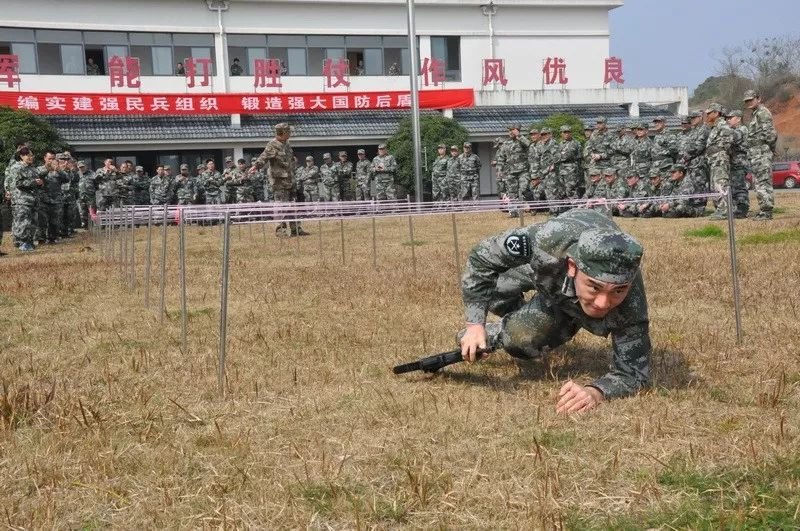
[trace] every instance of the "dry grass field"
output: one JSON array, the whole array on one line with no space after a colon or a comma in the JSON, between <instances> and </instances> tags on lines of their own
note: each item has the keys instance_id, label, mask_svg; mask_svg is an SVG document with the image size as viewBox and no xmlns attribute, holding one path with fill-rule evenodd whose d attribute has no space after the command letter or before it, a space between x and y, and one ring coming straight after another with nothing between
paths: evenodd
<instances>
[{"instance_id":1,"label":"dry grass field","mask_svg":"<svg viewBox=\"0 0 800 531\"><path fill-rule=\"evenodd\" d=\"M476 365L457 364L436 375L392 375L391 365L453 347L462 317L449 216L415 219L417 275L413 275L407 218L377 221L378 270L372 269L372 231L370 221L346 221L345 264L342 260L338 221L324 222L321 254L317 223L307 224L313 236L284 242L257 226L232 229L227 398L219 399L216 381L220 278L220 234L217 227L187 228L189 350L181 352L176 228L169 229L167 318L161 326L158 317L158 228L154 232L151 309L144 308L142 283L146 229L136 231L137 285L133 292L87 236L24 256L14 251L0 259L0 526L11 528L401 528L631 528L798 528L800 515L800 193L778 193L781 212L773 224L737 221L745 341L736 347L727 237L716 235L706 220L620 220L620 224L645 243L644 269L654 346L652 388L636 397L609 402L589 414L566 417L554 414L554 393L567 378L585 380L606 370L611 342L582 333L524 376L504 352ZM478 240L517 223L500 213L459 216L461 260Z\"/></svg>"}]
</instances>

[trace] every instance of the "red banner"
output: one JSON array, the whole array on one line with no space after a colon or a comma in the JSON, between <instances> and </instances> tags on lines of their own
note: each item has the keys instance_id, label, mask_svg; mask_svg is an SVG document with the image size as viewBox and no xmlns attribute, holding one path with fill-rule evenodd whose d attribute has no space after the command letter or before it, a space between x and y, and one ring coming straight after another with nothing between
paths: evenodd
<instances>
[{"instance_id":1,"label":"red banner","mask_svg":"<svg viewBox=\"0 0 800 531\"><path fill-rule=\"evenodd\" d=\"M23 109L39 114L62 115L165 115L290 113L359 110L402 109L411 107L410 93L402 91L383 92L244 94L98 94L0 92L0 106ZM446 89L419 92L421 108L436 109L474 107L474 93L472 89Z\"/></svg>"}]
</instances>

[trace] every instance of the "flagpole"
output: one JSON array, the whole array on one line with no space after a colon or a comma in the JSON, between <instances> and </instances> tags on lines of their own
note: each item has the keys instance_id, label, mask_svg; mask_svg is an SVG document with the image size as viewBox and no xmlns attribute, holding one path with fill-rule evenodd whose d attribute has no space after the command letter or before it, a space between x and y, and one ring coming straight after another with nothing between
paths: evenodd
<instances>
[{"instance_id":1,"label":"flagpole","mask_svg":"<svg viewBox=\"0 0 800 531\"><path fill-rule=\"evenodd\" d=\"M417 203L421 203L423 198L423 189L421 169L422 165L421 158L422 151L419 109L418 77L419 67L418 62L417 43L415 27L414 0L407 0L408 20L408 29L410 64L410 75L409 73L410 84L412 115L412 133L414 145L414 166L415 188L415 196Z\"/></svg>"}]
</instances>

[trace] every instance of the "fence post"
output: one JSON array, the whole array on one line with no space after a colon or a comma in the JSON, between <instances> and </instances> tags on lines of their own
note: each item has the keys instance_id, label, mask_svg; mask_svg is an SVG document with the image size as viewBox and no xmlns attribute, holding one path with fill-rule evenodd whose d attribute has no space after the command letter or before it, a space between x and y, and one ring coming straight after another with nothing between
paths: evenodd
<instances>
[{"instance_id":1,"label":"fence post","mask_svg":"<svg viewBox=\"0 0 800 531\"><path fill-rule=\"evenodd\" d=\"M182 350L185 356L188 352L187 327L188 314L186 290L186 270L185 247L185 219L182 207L179 211L179 259L181 302L181 338Z\"/></svg>"},{"instance_id":2,"label":"fence post","mask_svg":"<svg viewBox=\"0 0 800 531\"><path fill-rule=\"evenodd\" d=\"M161 253L160 276L160 295L159 318L159 323L163 324L166 311L165 291L166 271L167 238L168 212L168 205L165 204L163 209L162 230Z\"/></svg>"},{"instance_id":3,"label":"fence post","mask_svg":"<svg viewBox=\"0 0 800 531\"><path fill-rule=\"evenodd\" d=\"M223 399L225 396L225 378L227 317L229 270L230 217L230 213L226 211L223 232L222 265L220 303L219 347L218 372L218 391Z\"/></svg>"}]
</instances>

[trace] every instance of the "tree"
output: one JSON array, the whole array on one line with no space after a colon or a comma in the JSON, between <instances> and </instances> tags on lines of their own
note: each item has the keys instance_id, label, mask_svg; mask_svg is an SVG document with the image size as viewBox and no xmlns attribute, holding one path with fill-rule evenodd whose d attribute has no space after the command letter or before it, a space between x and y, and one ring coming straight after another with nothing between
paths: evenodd
<instances>
[{"instance_id":1,"label":"tree","mask_svg":"<svg viewBox=\"0 0 800 531\"><path fill-rule=\"evenodd\" d=\"M51 124L42 118L34 115L28 111L12 109L8 107L0 107L0 178L4 175L6 166L13 156L18 143L27 142L37 157L41 157L48 150L62 150L68 147L66 143Z\"/></svg>"},{"instance_id":2,"label":"tree","mask_svg":"<svg viewBox=\"0 0 800 531\"><path fill-rule=\"evenodd\" d=\"M573 115L560 113L551 115L541 121L531 124L531 128L535 128L540 129L544 127L549 127L553 132L553 138L558 140L560 134L559 130L561 126L568 125L571 127L573 139L583 143L586 139L584 133L584 125L582 121Z\"/></svg>"},{"instance_id":3,"label":"tree","mask_svg":"<svg viewBox=\"0 0 800 531\"><path fill-rule=\"evenodd\" d=\"M437 114L422 116L420 120L423 167L430 168L437 155L437 145L443 143L447 146L455 145L461 146L469 138L466 129L456 121ZM401 120L396 133L388 140L387 145L389 152L396 158L398 165L396 183L401 186L411 194L415 194L414 170L414 152L411 117ZM430 191L431 183L429 171L423 170L423 190L426 194Z\"/></svg>"}]
</instances>

